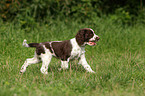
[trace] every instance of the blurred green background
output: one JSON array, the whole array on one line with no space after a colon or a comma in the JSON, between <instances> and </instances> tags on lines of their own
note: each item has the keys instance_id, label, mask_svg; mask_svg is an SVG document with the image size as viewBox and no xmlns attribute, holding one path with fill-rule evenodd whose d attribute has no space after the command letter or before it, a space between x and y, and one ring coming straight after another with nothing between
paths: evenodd
<instances>
[{"instance_id":1,"label":"blurred green background","mask_svg":"<svg viewBox=\"0 0 145 96\"><path fill-rule=\"evenodd\" d=\"M145 23L145 1L143 0L1 0L0 3L0 16L1 20L6 21L12 21L16 22L21 21L22 23L26 23L31 22L31 23L38 22L42 22L49 23L50 21L50 19L60 18L63 20L65 20L69 18L74 19L74 20L77 19L81 20L83 22L84 20L98 17L100 18L105 17L109 17L113 22L127 24L134 24L138 22Z\"/></svg>"}]
</instances>

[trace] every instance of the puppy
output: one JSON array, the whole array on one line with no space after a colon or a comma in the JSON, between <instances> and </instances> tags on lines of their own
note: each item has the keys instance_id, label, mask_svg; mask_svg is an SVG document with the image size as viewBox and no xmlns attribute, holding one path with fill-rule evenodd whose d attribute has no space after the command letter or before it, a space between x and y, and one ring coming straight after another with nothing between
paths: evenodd
<instances>
[{"instance_id":1,"label":"puppy","mask_svg":"<svg viewBox=\"0 0 145 96\"><path fill-rule=\"evenodd\" d=\"M41 69L40 69L43 74L48 74L48 66L53 56L56 57L61 60L61 68L64 69L68 69L68 62L72 59L79 59L79 64L81 64L85 69L88 72L94 73L94 72L89 65L86 60L85 55L85 47L86 45L95 46L97 41L100 39L99 36L97 36L91 28L82 28L84 29L80 29L76 35L75 38L73 38L69 40L61 41L54 41L39 43L31 43L27 44L25 39L23 42L23 46L28 47L32 47L36 48L35 54L33 58L26 59L26 60L22 66L20 72L23 73L27 70L26 69L29 65L39 63L41 61L42 61L42 65Z\"/></svg>"}]
</instances>

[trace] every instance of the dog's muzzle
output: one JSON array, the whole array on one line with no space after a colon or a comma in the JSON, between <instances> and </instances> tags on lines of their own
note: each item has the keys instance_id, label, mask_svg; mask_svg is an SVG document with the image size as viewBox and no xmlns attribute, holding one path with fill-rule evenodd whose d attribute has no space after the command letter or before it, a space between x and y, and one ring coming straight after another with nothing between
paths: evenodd
<instances>
[{"instance_id":1,"label":"dog's muzzle","mask_svg":"<svg viewBox=\"0 0 145 96\"><path fill-rule=\"evenodd\" d=\"M98 42L100 38L101 37L96 37L95 40L90 40L88 43L88 45L93 46L97 45L96 44L96 42Z\"/></svg>"}]
</instances>

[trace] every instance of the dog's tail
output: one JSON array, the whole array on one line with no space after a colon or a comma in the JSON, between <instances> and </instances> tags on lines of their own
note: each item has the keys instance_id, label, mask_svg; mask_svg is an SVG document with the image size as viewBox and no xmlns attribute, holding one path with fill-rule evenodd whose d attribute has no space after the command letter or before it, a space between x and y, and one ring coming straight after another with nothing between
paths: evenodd
<instances>
[{"instance_id":1,"label":"dog's tail","mask_svg":"<svg viewBox=\"0 0 145 96\"><path fill-rule=\"evenodd\" d=\"M39 43L31 43L27 44L27 40L25 39L24 38L23 45L25 47L35 47L39 46Z\"/></svg>"}]
</instances>

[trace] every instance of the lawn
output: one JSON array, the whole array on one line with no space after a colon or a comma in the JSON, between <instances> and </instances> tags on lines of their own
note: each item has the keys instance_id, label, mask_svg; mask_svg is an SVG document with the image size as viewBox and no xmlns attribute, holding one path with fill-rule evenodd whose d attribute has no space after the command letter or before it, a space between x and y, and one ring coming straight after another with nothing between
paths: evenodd
<instances>
[{"instance_id":1,"label":"lawn","mask_svg":"<svg viewBox=\"0 0 145 96\"><path fill-rule=\"evenodd\" d=\"M6 23L0 22L0 96L46 96L51 95L58 96L56 95L74 96L82 95L91 96L144 96L145 94L145 46L145 26L141 24L137 24L133 26L128 26L120 24L115 24L108 20L98 19L93 20L95 21L86 21L82 23L78 21L64 20L66 21L57 20L53 20L46 24L41 24L27 25L22 22L18 23ZM86 45L86 58L88 62L91 67L96 73L94 74L86 72L82 66L77 64L78 62L77 60L70 62L68 70L60 71L58 69L61 63L60 60L53 58L49 66L48 75L43 75L40 71L41 63L29 66L24 74L19 74L20 69L22 65L27 58L31 58L34 54L35 48L26 48L22 46L23 39L27 39L27 43L35 42L39 42L65 40L71 39L75 36L79 29L87 27L92 28L95 32L100 38L100 40L97 45L92 47Z\"/></svg>"}]
</instances>

